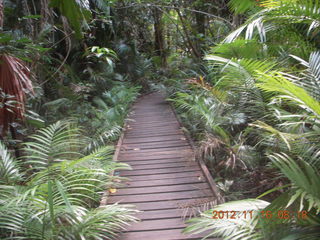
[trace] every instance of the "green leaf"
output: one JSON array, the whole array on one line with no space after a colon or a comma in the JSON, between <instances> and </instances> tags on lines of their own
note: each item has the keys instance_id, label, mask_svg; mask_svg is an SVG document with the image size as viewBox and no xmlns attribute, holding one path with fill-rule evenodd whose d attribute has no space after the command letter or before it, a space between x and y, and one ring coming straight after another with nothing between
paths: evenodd
<instances>
[{"instance_id":1,"label":"green leaf","mask_svg":"<svg viewBox=\"0 0 320 240\"><path fill-rule=\"evenodd\" d=\"M90 19L91 17L91 12L87 9L82 8L77 4L75 0L67 0L69 1L61 0L51 0L50 5L51 7L55 7L59 9L60 10L62 15L63 15L67 18L75 32L77 38L83 38L82 29L83 24L87 25L86 21Z\"/></svg>"},{"instance_id":2,"label":"green leaf","mask_svg":"<svg viewBox=\"0 0 320 240\"><path fill-rule=\"evenodd\" d=\"M27 16L23 16L23 19L39 19L43 16L39 15L29 15Z\"/></svg>"}]
</instances>

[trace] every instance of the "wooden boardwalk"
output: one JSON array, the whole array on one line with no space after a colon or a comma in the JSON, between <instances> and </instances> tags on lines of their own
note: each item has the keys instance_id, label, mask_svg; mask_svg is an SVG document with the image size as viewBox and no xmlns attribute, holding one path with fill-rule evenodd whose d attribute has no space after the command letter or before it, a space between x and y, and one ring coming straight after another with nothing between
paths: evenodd
<instances>
[{"instance_id":1,"label":"wooden boardwalk","mask_svg":"<svg viewBox=\"0 0 320 240\"><path fill-rule=\"evenodd\" d=\"M189 214L191 206L214 199L214 190L210 184L202 165L194 161L194 154L189 142L182 131L173 111L169 105L160 94L154 93L145 96L139 99L132 109L133 110L129 118L132 120L127 122L126 128L117 159L122 162L128 163L132 166L133 170L120 172L120 175L130 178L130 180L125 187L120 189L108 198L108 204L117 203L132 204L136 205L137 209L143 211L136 216L142 221L134 224L122 235L119 240L139 240L150 239L155 240L200 239L200 236L194 236L182 235L181 230L185 227L183 215Z\"/></svg>"}]
</instances>

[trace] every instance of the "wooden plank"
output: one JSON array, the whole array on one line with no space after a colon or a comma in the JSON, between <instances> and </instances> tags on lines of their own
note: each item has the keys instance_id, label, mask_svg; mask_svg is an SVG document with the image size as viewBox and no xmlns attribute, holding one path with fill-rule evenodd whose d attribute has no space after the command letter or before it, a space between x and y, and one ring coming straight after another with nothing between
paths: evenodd
<instances>
[{"instance_id":1,"label":"wooden plank","mask_svg":"<svg viewBox=\"0 0 320 240\"><path fill-rule=\"evenodd\" d=\"M145 220L131 226L126 229L128 231L141 231L158 230L162 230L175 229L180 228L178 229L184 228L188 225L184 224L181 218L170 218L168 219L163 219L149 220Z\"/></svg>"},{"instance_id":2,"label":"wooden plank","mask_svg":"<svg viewBox=\"0 0 320 240\"><path fill-rule=\"evenodd\" d=\"M128 179L132 180L130 181L146 180L150 181L162 179L175 179L183 177L203 177L203 173L199 170L198 171L194 171L178 173L157 174L151 175L136 176L132 176Z\"/></svg>"},{"instance_id":3,"label":"wooden plank","mask_svg":"<svg viewBox=\"0 0 320 240\"><path fill-rule=\"evenodd\" d=\"M162 152L166 152L174 150L190 150L190 146L189 145L185 143L181 143L181 145L177 146L178 145L159 147L161 146L157 147L156 146L149 148L143 148L143 146L139 147L141 148L127 149L123 149L121 150L121 154L142 154L147 153Z\"/></svg>"},{"instance_id":4,"label":"wooden plank","mask_svg":"<svg viewBox=\"0 0 320 240\"><path fill-rule=\"evenodd\" d=\"M194 156L190 156L187 154L181 154L177 156L176 154L160 155L156 154L158 155L151 156L153 155L143 156L145 155L131 156L120 156L122 162L127 162L136 161L134 162L143 161L149 161L164 160L162 161L170 160L175 159L180 158L178 159L183 159L186 161L195 161L194 158Z\"/></svg>"},{"instance_id":5,"label":"wooden plank","mask_svg":"<svg viewBox=\"0 0 320 240\"><path fill-rule=\"evenodd\" d=\"M171 164L175 163L180 164L178 163L184 164L193 163L197 163L192 159L188 159L184 157L175 157L171 158L154 159L140 160L124 160L122 161L133 167L135 166L144 165L155 166L158 164Z\"/></svg>"},{"instance_id":6,"label":"wooden plank","mask_svg":"<svg viewBox=\"0 0 320 240\"><path fill-rule=\"evenodd\" d=\"M116 193L117 196L123 195L142 194L158 193L177 192L182 191L193 190L208 189L209 185L206 183L196 183L192 184L185 184L177 185L161 186L143 187L133 188L119 189Z\"/></svg>"},{"instance_id":7,"label":"wooden plank","mask_svg":"<svg viewBox=\"0 0 320 240\"><path fill-rule=\"evenodd\" d=\"M123 144L129 144L134 143L132 144L143 143L149 143L154 142L169 141L174 140L185 139L184 135L180 133L181 134L177 133L179 134L173 134L161 136L151 136L147 138L143 137L138 138L125 138L123 142L125 143Z\"/></svg>"},{"instance_id":8,"label":"wooden plank","mask_svg":"<svg viewBox=\"0 0 320 240\"><path fill-rule=\"evenodd\" d=\"M129 131L130 129L130 133L141 132L154 132L158 131L167 130L167 131L180 129L180 127L177 123L176 125L172 124L172 125L153 126L135 126L137 127L132 126L126 127L126 131Z\"/></svg>"},{"instance_id":9,"label":"wooden plank","mask_svg":"<svg viewBox=\"0 0 320 240\"><path fill-rule=\"evenodd\" d=\"M121 148L124 149L130 149L139 148L143 149L150 148L161 148L165 147L184 146L189 146L189 144L187 140L177 139L175 140L165 141L151 142L147 142L143 144L139 143L129 143L123 144Z\"/></svg>"},{"instance_id":10,"label":"wooden plank","mask_svg":"<svg viewBox=\"0 0 320 240\"><path fill-rule=\"evenodd\" d=\"M149 202L140 202L134 203L138 210L142 211L153 210L159 210L178 209L184 207L182 206L190 205L190 206L199 201L208 201L211 199L208 197L198 197L200 198L190 199L170 200L165 201Z\"/></svg>"},{"instance_id":11,"label":"wooden plank","mask_svg":"<svg viewBox=\"0 0 320 240\"><path fill-rule=\"evenodd\" d=\"M160 210L142 211L134 216L142 220L152 220L157 219L176 218L180 218L182 217L184 213L183 209L170 209L166 210Z\"/></svg>"},{"instance_id":12,"label":"wooden plank","mask_svg":"<svg viewBox=\"0 0 320 240\"><path fill-rule=\"evenodd\" d=\"M177 173L195 171L199 170L198 166L189 167L185 166L184 167L168 168L160 169L162 168L154 169L148 169L138 170L134 169L134 170L121 171L121 176L129 177L132 176L138 176L149 175L162 174L173 173Z\"/></svg>"},{"instance_id":13,"label":"wooden plank","mask_svg":"<svg viewBox=\"0 0 320 240\"><path fill-rule=\"evenodd\" d=\"M212 194L211 190L203 189L199 190L197 190L185 191L169 193L161 193L141 194L143 195L135 194L137 195L118 196L116 195L109 199L109 203L114 203L118 202L123 204L124 203L128 203L133 204L131 203L146 202L153 202L171 200L189 199L193 199L203 197L212 196Z\"/></svg>"},{"instance_id":14,"label":"wooden plank","mask_svg":"<svg viewBox=\"0 0 320 240\"><path fill-rule=\"evenodd\" d=\"M127 232L120 236L120 240L142 240L146 239L159 240L200 240L204 235L199 234L191 235L186 235L181 233L182 229L171 229L169 230L159 230L151 231L131 232ZM222 239L216 238L205 238L208 240L220 240Z\"/></svg>"},{"instance_id":15,"label":"wooden plank","mask_svg":"<svg viewBox=\"0 0 320 240\"><path fill-rule=\"evenodd\" d=\"M154 154L155 155L141 156L124 156L120 155L119 157L119 161L124 162L128 162L135 161L133 162L144 161L150 161L154 162L159 161L171 161L169 162L179 159L183 159L186 161L194 161L194 157L189 154L181 154L178 156L175 154L162 155L158 155Z\"/></svg>"},{"instance_id":16,"label":"wooden plank","mask_svg":"<svg viewBox=\"0 0 320 240\"><path fill-rule=\"evenodd\" d=\"M138 155L134 156L135 155L127 156L120 156L122 161L124 162L128 162L135 161L135 162L142 161L153 161L162 160L164 161L169 160L172 162L173 160L171 159L178 159L176 158L183 159L186 161L195 161L194 158L194 156L189 156L189 154L179 154L178 156L175 154L162 155L156 154L158 155L150 155L146 156L142 155Z\"/></svg>"},{"instance_id":17,"label":"wooden plank","mask_svg":"<svg viewBox=\"0 0 320 240\"><path fill-rule=\"evenodd\" d=\"M163 126L169 125L173 123L176 124L178 124L177 123L176 119L172 118L174 119L168 119L165 121L147 121L143 123L143 127ZM126 127L140 127L141 129L141 125L142 125L140 121L136 121L136 119L128 119Z\"/></svg>"},{"instance_id":18,"label":"wooden plank","mask_svg":"<svg viewBox=\"0 0 320 240\"><path fill-rule=\"evenodd\" d=\"M172 148L157 150L146 150L134 151L126 152L128 151L123 152L121 151L120 153L121 157L132 157L138 153L143 151L143 157L159 155L165 156L163 155L171 155L175 156L188 155L193 153L191 149L188 147L178 147L180 148L176 148L170 149Z\"/></svg>"},{"instance_id":19,"label":"wooden plank","mask_svg":"<svg viewBox=\"0 0 320 240\"><path fill-rule=\"evenodd\" d=\"M180 126L177 122L176 119L172 119L172 121L160 122L150 122L144 123L143 128L154 128L160 126L164 126L173 125L177 126L181 127ZM136 127L140 127L141 129L141 123L134 120L135 121L128 122L126 126L129 127L135 128Z\"/></svg>"},{"instance_id":20,"label":"wooden plank","mask_svg":"<svg viewBox=\"0 0 320 240\"><path fill-rule=\"evenodd\" d=\"M137 131L131 131L127 133L126 132L126 137L129 138L147 138L157 136L161 136L176 135L183 134L182 130L180 129L162 129L160 130L155 130L141 131L135 130Z\"/></svg>"},{"instance_id":21,"label":"wooden plank","mask_svg":"<svg viewBox=\"0 0 320 240\"><path fill-rule=\"evenodd\" d=\"M133 169L134 170L140 170L157 169L162 169L180 167L191 167L198 166L198 163L189 161L177 161L179 162L171 161L173 162L165 163L155 164L154 162L145 164L139 165L129 164Z\"/></svg>"},{"instance_id":22,"label":"wooden plank","mask_svg":"<svg viewBox=\"0 0 320 240\"><path fill-rule=\"evenodd\" d=\"M143 123L151 121L161 121L165 122L167 120L172 120L174 119L174 115L173 113L169 113L167 114L163 114L155 116L149 115L151 116L142 116L144 115L139 116L134 114L129 117L134 117L135 120L138 121L143 124Z\"/></svg>"},{"instance_id":23,"label":"wooden plank","mask_svg":"<svg viewBox=\"0 0 320 240\"><path fill-rule=\"evenodd\" d=\"M155 130L139 131L137 130L136 132L132 131L126 133L126 137L130 138L135 137L135 138L140 137L158 136L163 136L173 134L171 133L177 134L181 134L182 132L182 130L180 129L175 129L171 128L173 129L167 129Z\"/></svg>"},{"instance_id":24,"label":"wooden plank","mask_svg":"<svg viewBox=\"0 0 320 240\"><path fill-rule=\"evenodd\" d=\"M149 180L136 181L132 181L125 183L127 189L128 188L142 187L159 186L166 186L184 184L190 184L201 183L205 182L205 178L202 176L188 176L184 178L183 177L179 178L165 179L161 179L149 181Z\"/></svg>"},{"instance_id":25,"label":"wooden plank","mask_svg":"<svg viewBox=\"0 0 320 240\"><path fill-rule=\"evenodd\" d=\"M139 136L134 135L128 136L126 133L126 138L131 139L129 140L133 139L132 140L137 138L141 139L139 138L146 138L161 137L165 136L166 137L174 135L177 135L184 136L182 131L178 131L180 132L175 132L159 133L155 133L151 135L149 134L143 136L139 135Z\"/></svg>"}]
</instances>

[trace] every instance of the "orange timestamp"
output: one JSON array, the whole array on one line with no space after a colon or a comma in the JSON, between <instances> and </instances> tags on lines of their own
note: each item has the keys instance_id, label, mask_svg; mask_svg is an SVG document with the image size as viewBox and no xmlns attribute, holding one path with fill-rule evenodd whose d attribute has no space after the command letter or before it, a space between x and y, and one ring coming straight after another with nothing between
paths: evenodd
<instances>
[{"instance_id":1,"label":"orange timestamp","mask_svg":"<svg viewBox=\"0 0 320 240\"><path fill-rule=\"evenodd\" d=\"M252 210L246 211L248 210L238 211L233 210L227 211L217 210L213 210L212 213L212 219L252 219L254 215L255 216L254 212L255 213L259 214L261 218L268 219L300 219L304 220L308 218L308 211L303 210L303 211L278 210L273 212L273 211L266 210L268 211L256 211Z\"/></svg>"}]
</instances>

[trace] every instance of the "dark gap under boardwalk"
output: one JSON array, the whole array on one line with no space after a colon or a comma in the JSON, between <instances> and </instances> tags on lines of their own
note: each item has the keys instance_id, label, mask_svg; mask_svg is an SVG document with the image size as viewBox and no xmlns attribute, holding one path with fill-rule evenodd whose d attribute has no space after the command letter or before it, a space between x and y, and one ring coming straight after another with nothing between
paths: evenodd
<instances>
[{"instance_id":1,"label":"dark gap under boardwalk","mask_svg":"<svg viewBox=\"0 0 320 240\"><path fill-rule=\"evenodd\" d=\"M140 98L134 106L127 122L125 132L118 157L118 161L124 162L130 164L134 170L128 171L121 171L120 176L128 177L131 180L122 188L108 198L108 204L119 202L120 203L136 205L138 210L143 211L136 216L142 221L133 224L120 236L119 240L142 240L146 239L159 240L168 240L201 239L200 235L185 235L181 233L185 225L183 217L189 212L182 206L187 206L215 199L214 198L214 193L207 179L198 162L194 162L194 154L189 142L181 129L178 121L170 106L159 93L153 93Z\"/></svg>"}]
</instances>

